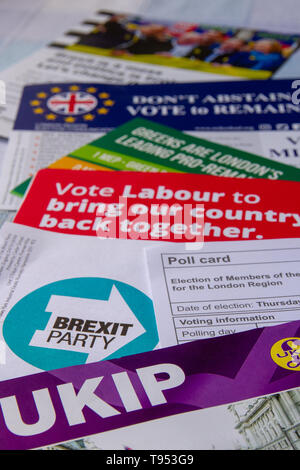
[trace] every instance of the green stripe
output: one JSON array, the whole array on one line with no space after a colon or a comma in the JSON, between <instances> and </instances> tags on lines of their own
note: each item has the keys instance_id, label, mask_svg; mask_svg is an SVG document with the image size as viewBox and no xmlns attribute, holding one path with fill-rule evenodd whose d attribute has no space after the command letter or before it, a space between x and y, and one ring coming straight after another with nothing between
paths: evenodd
<instances>
[{"instance_id":1,"label":"green stripe","mask_svg":"<svg viewBox=\"0 0 300 470\"><path fill-rule=\"evenodd\" d=\"M76 150L67 156L72 157L95 164L108 167L109 168L117 170L130 171L148 171L155 170L167 172L184 173L184 171L175 170L172 164L168 165L163 165L146 160L146 158L138 158L126 155L91 145L87 145Z\"/></svg>"}]
</instances>

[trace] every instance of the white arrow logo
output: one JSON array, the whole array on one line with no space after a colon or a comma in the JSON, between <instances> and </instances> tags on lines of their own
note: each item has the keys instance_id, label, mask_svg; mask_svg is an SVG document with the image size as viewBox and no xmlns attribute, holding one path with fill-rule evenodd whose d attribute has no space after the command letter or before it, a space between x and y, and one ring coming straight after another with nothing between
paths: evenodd
<instances>
[{"instance_id":1,"label":"white arrow logo","mask_svg":"<svg viewBox=\"0 0 300 470\"><path fill-rule=\"evenodd\" d=\"M115 352L145 332L143 327L124 300L117 288L113 285L108 301L75 297L52 295L46 308L46 312L52 312L45 330L36 330L30 342L30 346L40 347L87 353L88 357L87 362L95 362L101 360Z\"/></svg>"}]
</instances>

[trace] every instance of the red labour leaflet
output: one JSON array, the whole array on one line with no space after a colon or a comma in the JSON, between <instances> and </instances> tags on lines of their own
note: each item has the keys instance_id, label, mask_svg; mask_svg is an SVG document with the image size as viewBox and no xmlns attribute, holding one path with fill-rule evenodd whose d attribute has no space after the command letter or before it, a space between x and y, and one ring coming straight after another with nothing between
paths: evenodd
<instances>
[{"instance_id":1,"label":"red labour leaflet","mask_svg":"<svg viewBox=\"0 0 300 470\"><path fill-rule=\"evenodd\" d=\"M42 169L36 175L13 222L45 230L64 233L112 238L152 240L178 242L228 241L300 237L300 183L287 181L270 181L259 179L247 179L227 178L195 174L111 172L93 171L82 171Z\"/></svg>"}]
</instances>

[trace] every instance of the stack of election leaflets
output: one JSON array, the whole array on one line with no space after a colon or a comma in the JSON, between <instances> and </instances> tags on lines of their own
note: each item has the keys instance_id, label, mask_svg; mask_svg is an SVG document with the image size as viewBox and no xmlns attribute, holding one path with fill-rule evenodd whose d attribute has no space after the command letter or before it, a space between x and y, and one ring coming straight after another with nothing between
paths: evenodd
<instances>
[{"instance_id":1,"label":"stack of election leaflets","mask_svg":"<svg viewBox=\"0 0 300 470\"><path fill-rule=\"evenodd\" d=\"M298 402L300 342L298 281L299 275L299 177L297 168L185 134L160 124L137 118L62 159L84 157L88 161L118 162L119 167L106 170L125 170L128 163L153 165L152 171L87 171L49 168L38 171L30 183L13 223L6 223L0 231L1 340L2 348L0 399L3 449L32 449L50 447L83 445L88 448L170 449L257 448L240 424L254 404L271 406L279 392L283 400ZM291 437L287 440L279 425L275 426L276 441L287 447L294 445ZM220 432L226 439L212 433L212 423L223 422ZM210 431L203 438L196 431L200 423ZM162 439L160 430L171 426L173 431ZM290 434L299 423L294 420L287 428ZM24 410L23 399L32 404ZM178 431L185 430L184 440ZM250 377L252 385L244 387Z\"/></svg>"},{"instance_id":2,"label":"stack of election leaflets","mask_svg":"<svg viewBox=\"0 0 300 470\"><path fill-rule=\"evenodd\" d=\"M300 159L299 80L281 79L277 72L299 53L300 34L261 31L254 28L219 26L144 18L136 14L99 10L46 46L3 72L1 78L7 83L7 105L0 108L0 135L9 138L0 176L0 450L54 449L195 450L300 449L300 300L299 289L300 265ZM184 452L177 463L192 464L194 455ZM154 452L146 463L161 464ZM115 453L106 464L121 464ZM141 462L138 455L130 461L136 468Z\"/></svg>"},{"instance_id":3,"label":"stack of election leaflets","mask_svg":"<svg viewBox=\"0 0 300 470\"><path fill-rule=\"evenodd\" d=\"M87 448L178 449L205 449L254 448L237 416L246 416L253 403L270 407L280 391L283 400L298 400L300 341L298 281L299 276L298 199L290 204L289 191L297 196L298 182L224 178L205 175L162 174L112 172L108 181L107 173L47 169L37 172L13 224L6 224L1 231L2 339L6 353L0 386L4 448L25 449L67 445L82 438ZM206 223L207 239L196 251L194 243L171 243L191 241L190 234L176 218L183 210L189 202L190 221L199 227ZM169 227L150 225L145 232L146 222L140 216L159 208L163 215L168 206ZM32 402L27 412L23 411L22 399ZM208 430L205 437L197 431L199 424ZM173 431L162 438L161 431L171 426ZM281 427L274 428L284 446ZM220 420L223 424L217 434L212 431ZM145 249L148 259L148 270L145 263ZM31 418L38 411L39 420Z\"/></svg>"}]
</instances>

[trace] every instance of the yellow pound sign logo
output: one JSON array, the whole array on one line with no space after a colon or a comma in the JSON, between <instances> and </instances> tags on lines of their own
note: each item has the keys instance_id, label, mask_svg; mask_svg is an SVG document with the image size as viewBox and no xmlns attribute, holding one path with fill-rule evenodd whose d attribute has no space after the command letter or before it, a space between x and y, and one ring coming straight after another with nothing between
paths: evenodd
<instances>
[{"instance_id":1,"label":"yellow pound sign logo","mask_svg":"<svg viewBox=\"0 0 300 470\"><path fill-rule=\"evenodd\" d=\"M300 337L293 337L291 338L285 338L277 342L272 346L271 351L271 356L274 362L281 367L290 370L300 371Z\"/></svg>"}]
</instances>

